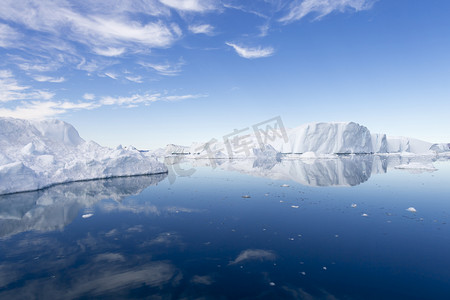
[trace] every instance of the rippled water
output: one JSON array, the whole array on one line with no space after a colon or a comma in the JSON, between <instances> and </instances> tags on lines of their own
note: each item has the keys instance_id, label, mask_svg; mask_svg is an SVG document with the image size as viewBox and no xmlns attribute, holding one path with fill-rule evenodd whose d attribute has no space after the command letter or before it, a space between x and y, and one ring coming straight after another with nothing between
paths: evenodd
<instances>
[{"instance_id":1,"label":"rippled water","mask_svg":"<svg viewBox=\"0 0 450 300\"><path fill-rule=\"evenodd\" d=\"M169 175L130 177L65 184L36 192L0 196L0 298L11 299L105 298L198 299L446 299L450 293L450 229L449 225L450 199L450 161L437 159L361 156L330 159L266 161L262 160L187 161L171 166ZM408 164L417 167L405 169Z\"/></svg>"}]
</instances>

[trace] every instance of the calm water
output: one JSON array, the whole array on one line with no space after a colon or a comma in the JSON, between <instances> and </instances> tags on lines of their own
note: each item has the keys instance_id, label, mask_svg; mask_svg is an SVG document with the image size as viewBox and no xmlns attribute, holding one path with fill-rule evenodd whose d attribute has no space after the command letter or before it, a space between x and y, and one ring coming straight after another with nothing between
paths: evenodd
<instances>
[{"instance_id":1,"label":"calm water","mask_svg":"<svg viewBox=\"0 0 450 300\"><path fill-rule=\"evenodd\" d=\"M415 163L413 159L385 158L362 156L318 161L285 160L281 162L244 160L234 161L189 161L171 167L169 175L145 176L83 182L61 185L37 192L0 196L0 298L9 299L135 298L168 299L450 299L450 161L420 161L425 169L397 169L407 163ZM406 211L413 206L417 212Z\"/></svg>"}]
</instances>

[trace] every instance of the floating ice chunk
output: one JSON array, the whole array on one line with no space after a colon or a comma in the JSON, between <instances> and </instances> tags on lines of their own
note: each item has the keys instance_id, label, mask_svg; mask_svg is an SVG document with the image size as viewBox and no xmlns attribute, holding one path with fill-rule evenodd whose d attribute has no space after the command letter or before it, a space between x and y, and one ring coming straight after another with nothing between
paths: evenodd
<instances>
[{"instance_id":1,"label":"floating ice chunk","mask_svg":"<svg viewBox=\"0 0 450 300\"><path fill-rule=\"evenodd\" d=\"M82 218L84 218L84 219L92 217L94 214L90 213L86 214L84 214L83 213Z\"/></svg>"},{"instance_id":2,"label":"floating ice chunk","mask_svg":"<svg viewBox=\"0 0 450 300\"><path fill-rule=\"evenodd\" d=\"M280 185L280 187L289 187L289 185L287 184L284 184Z\"/></svg>"},{"instance_id":3,"label":"floating ice chunk","mask_svg":"<svg viewBox=\"0 0 450 300\"><path fill-rule=\"evenodd\" d=\"M306 275L306 272L305 273L304 271L300 273L304 276Z\"/></svg>"},{"instance_id":4,"label":"floating ice chunk","mask_svg":"<svg viewBox=\"0 0 450 300\"><path fill-rule=\"evenodd\" d=\"M417 170L431 171L435 171L437 170L432 163L426 163L414 162L410 162L412 163L405 164L401 164L393 168L398 169Z\"/></svg>"},{"instance_id":5,"label":"floating ice chunk","mask_svg":"<svg viewBox=\"0 0 450 300\"><path fill-rule=\"evenodd\" d=\"M327 270L327 267L324 266L322 269L325 270Z\"/></svg>"},{"instance_id":6,"label":"floating ice chunk","mask_svg":"<svg viewBox=\"0 0 450 300\"><path fill-rule=\"evenodd\" d=\"M351 205L352 208L356 208L357 206L357 204L353 203Z\"/></svg>"},{"instance_id":7,"label":"floating ice chunk","mask_svg":"<svg viewBox=\"0 0 450 300\"><path fill-rule=\"evenodd\" d=\"M418 212L417 211L414 207L410 207L406 209L408 211L414 213Z\"/></svg>"},{"instance_id":8,"label":"floating ice chunk","mask_svg":"<svg viewBox=\"0 0 450 300\"><path fill-rule=\"evenodd\" d=\"M274 286L277 285L273 282L270 282L269 284L270 286Z\"/></svg>"},{"instance_id":9,"label":"floating ice chunk","mask_svg":"<svg viewBox=\"0 0 450 300\"><path fill-rule=\"evenodd\" d=\"M292 205L291 207L293 208L297 208L296 209L300 207L296 205Z\"/></svg>"},{"instance_id":10,"label":"floating ice chunk","mask_svg":"<svg viewBox=\"0 0 450 300\"><path fill-rule=\"evenodd\" d=\"M243 195L242 198L251 198L251 196L249 195Z\"/></svg>"},{"instance_id":11,"label":"floating ice chunk","mask_svg":"<svg viewBox=\"0 0 450 300\"><path fill-rule=\"evenodd\" d=\"M364 213L360 216L367 217L368 217L368 214Z\"/></svg>"}]
</instances>

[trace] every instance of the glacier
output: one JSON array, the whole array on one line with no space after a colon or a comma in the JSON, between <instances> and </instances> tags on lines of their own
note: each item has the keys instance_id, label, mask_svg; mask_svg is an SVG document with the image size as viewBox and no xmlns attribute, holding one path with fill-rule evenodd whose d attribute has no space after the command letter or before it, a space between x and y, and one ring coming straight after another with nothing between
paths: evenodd
<instances>
[{"instance_id":1,"label":"glacier","mask_svg":"<svg viewBox=\"0 0 450 300\"><path fill-rule=\"evenodd\" d=\"M92 141L87 142L80 137L76 129L71 125L65 122L57 120L32 121L9 118L0 118L0 194L14 193L41 189L55 184L85 180L125 176L166 173L168 168L153 155L145 155L132 147L125 147L119 146L114 149L103 147Z\"/></svg>"}]
</instances>

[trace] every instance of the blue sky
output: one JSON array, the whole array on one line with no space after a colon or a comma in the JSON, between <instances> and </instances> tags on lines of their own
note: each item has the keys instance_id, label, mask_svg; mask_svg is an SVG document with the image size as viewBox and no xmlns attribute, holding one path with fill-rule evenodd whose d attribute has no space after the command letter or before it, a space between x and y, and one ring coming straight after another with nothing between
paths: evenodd
<instances>
[{"instance_id":1,"label":"blue sky","mask_svg":"<svg viewBox=\"0 0 450 300\"><path fill-rule=\"evenodd\" d=\"M354 121L366 126L373 132L410 136L434 142L450 142L450 1L382 0L300 0L296 1L264 0L241 1L229 0L63 1L1 0L0 8L0 115L24 118L57 118L72 123L84 138L94 140L104 145L131 144L141 148L156 148L170 143L189 144L193 141L206 141L214 137L219 139L233 130L244 128L280 115L286 127L294 127L307 122L324 121Z\"/></svg>"}]
</instances>

